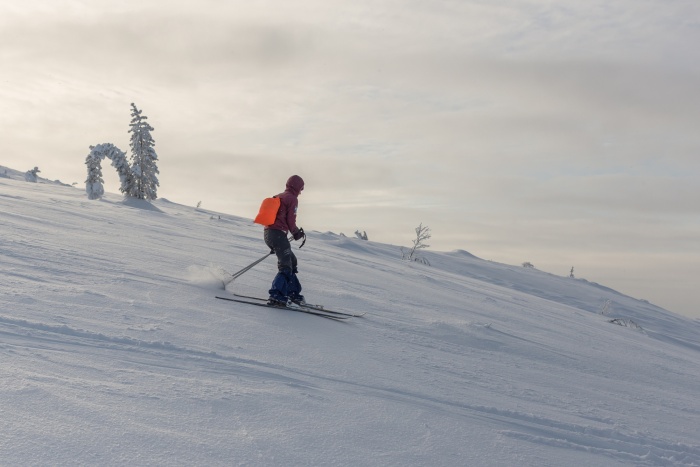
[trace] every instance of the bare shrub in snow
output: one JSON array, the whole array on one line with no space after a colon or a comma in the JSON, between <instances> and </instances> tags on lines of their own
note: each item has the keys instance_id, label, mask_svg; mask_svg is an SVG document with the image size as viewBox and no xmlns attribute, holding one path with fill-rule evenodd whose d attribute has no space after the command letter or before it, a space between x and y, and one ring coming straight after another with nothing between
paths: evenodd
<instances>
[{"instance_id":1,"label":"bare shrub in snow","mask_svg":"<svg viewBox=\"0 0 700 467\"><path fill-rule=\"evenodd\" d=\"M617 318L609 321L607 322L614 324L620 325L621 326L626 327L642 332L644 331L642 327L630 319L625 319Z\"/></svg>"},{"instance_id":2,"label":"bare shrub in snow","mask_svg":"<svg viewBox=\"0 0 700 467\"><path fill-rule=\"evenodd\" d=\"M421 222L419 226L415 228L416 238L412 241L413 245L408 251L401 247L402 259L410 261L416 261L425 264L429 264L426 258L418 258L417 254L418 250L427 248L431 245L426 244L425 241L431 238L430 228L427 226L423 226Z\"/></svg>"}]
</instances>

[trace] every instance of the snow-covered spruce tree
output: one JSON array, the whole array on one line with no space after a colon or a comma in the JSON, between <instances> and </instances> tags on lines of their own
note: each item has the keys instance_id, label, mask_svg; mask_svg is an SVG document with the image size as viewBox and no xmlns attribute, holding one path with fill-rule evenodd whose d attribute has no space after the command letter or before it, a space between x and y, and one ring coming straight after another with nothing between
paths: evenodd
<instances>
[{"instance_id":1,"label":"snow-covered spruce tree","mask_svg":"<svg viewBox=\"0 0 700 467\"><path fill-rule=\"evenodd\" d=\"M90 146L91 151L86 158L86 162L88 174L86 181L86 190L89 199L100 199L104 194L101 161L106 157L111 160L111 165L116 168L120 178L120 191L126 194L130 191L131 181L131 170L125 153L111 143L105 143L94 146Z\"/></svg>"},{"instance_id":2,"label":"snow-covered spruce tree","mask_svg":"<svg viewBox=\"0 0 700 467\"><path fill-rule=\"evenodd\" d=\"M130 145L131 149L131 183L129 189L128 195L134 198L148 200L153 200L157 198L157 189L159 185L157 177L159 171L156 164L157 159L157 155L153 147L155 143L151 136L151 131L155 130L146 122L147 117L142 115L142 111L137 109L134 103L132 103L132 116L130 133L132 133Z\"/></svg>"},{"instance_id":3,"label":"snow-covered spruce tree","mask_svg":"<svg viewBox=\"0 0 700 467\"><path fill-rule=\"evenodd\" d=\"M101 164L102 156L99 151L95 151L95 146L90 146L91 151L86 158L85 163L87 167L86 192L90 200L100 199L104 195L104 191Z\"/></svg>"},{"instance_id":4,"label":"snow-covered spruce tree","mask_svg":"<svg viewBox=\"0 0 700 467\"><path fill-rule=\"evenodd\" d=\"M125 152L113 145L110 145L105 155L111 160L111 165L116 169L120 179L120 192L124 194L128 194L130 190L133 180L131 169Z\"/></svg>"},{"instance_id":5,"label":"snow-covered spruce tree","mask_svg":"<svg viewBox=\"0 0 700 467\"><path fill-rule=\"evenodd\" d=\"M25 173L25 180L29 182L34 182L35 184L38 180L38 176L37 174L41 172L38 168L39 167L34 167L34 169L30 170Z\"/></svg>"}]
</instances>

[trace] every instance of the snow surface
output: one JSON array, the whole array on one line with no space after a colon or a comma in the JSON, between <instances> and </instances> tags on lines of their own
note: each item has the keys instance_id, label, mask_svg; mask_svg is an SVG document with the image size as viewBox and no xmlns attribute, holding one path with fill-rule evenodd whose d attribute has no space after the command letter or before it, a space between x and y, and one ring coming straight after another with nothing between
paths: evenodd
<instances>
[{"instance_id":1,"label":"snow surface","mask_svg":"<svg viewBox=\"0 0 700 467\"><path fill-rule=\"evenodd\" d=\"M128 202L113 193L98 201L89 201L84 191L55 182L25 183L22 173L0 167L2 275L0 281L0 465L132 465L535 466L700 465L700 323L592 283L479 259L464 251L424 253L432 266L401 261L399 247L309 230L306 246L297 252L306 299L338 309L367 312L365 317L339 322L285 310L272 310L214 299L215 294L245 293L264 297L277 267L272 256L222 290L220 268L234 273L267 253L259 228L251 220L156 200L152 203Z\"/></svg>"}]
</instances>

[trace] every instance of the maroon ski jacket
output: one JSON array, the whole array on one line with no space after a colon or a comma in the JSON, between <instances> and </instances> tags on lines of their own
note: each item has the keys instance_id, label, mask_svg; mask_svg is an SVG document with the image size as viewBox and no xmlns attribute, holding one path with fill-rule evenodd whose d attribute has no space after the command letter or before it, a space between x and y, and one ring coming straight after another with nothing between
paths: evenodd
<instances>
[{"instance_id":1,"label":"maroon ski jacket","mask_svg":"<svg viewBox=\"0 0 700 467\"><path fill-rule=\"evenodd\" d=\"M298 204L298 197L304 187L304 181L299 175L293 175L287 180L286 189L283 193L276 195L280 200L280 206L275 221L272 225L266 227L266 229L282 230L280 231L295 233L299 230L296 224L296 216Z\"/></svg>"}]
</instances>

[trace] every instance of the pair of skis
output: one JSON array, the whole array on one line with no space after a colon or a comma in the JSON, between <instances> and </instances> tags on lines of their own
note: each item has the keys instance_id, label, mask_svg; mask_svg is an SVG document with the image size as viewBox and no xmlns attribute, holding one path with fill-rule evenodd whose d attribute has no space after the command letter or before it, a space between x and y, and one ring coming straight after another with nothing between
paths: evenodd
<instances>
[{"instance_id":1,"label":"pair of skis","mask_svg":"<svg viewBox=\"0 0 700 467\"><path fill-rule=\"evenodd\" d=\"M233 294L235 298L216 296L217 299L230 301L280 310L284 310L295 311L336 320L344 320L353 317L362 317L366 313L356 314L336 311L327 309L321 305L303 304L305 305L293 304L284 307L280 307L267 304L267 299L256 297L237 294Z\"/></svg>"}]
</instances>

